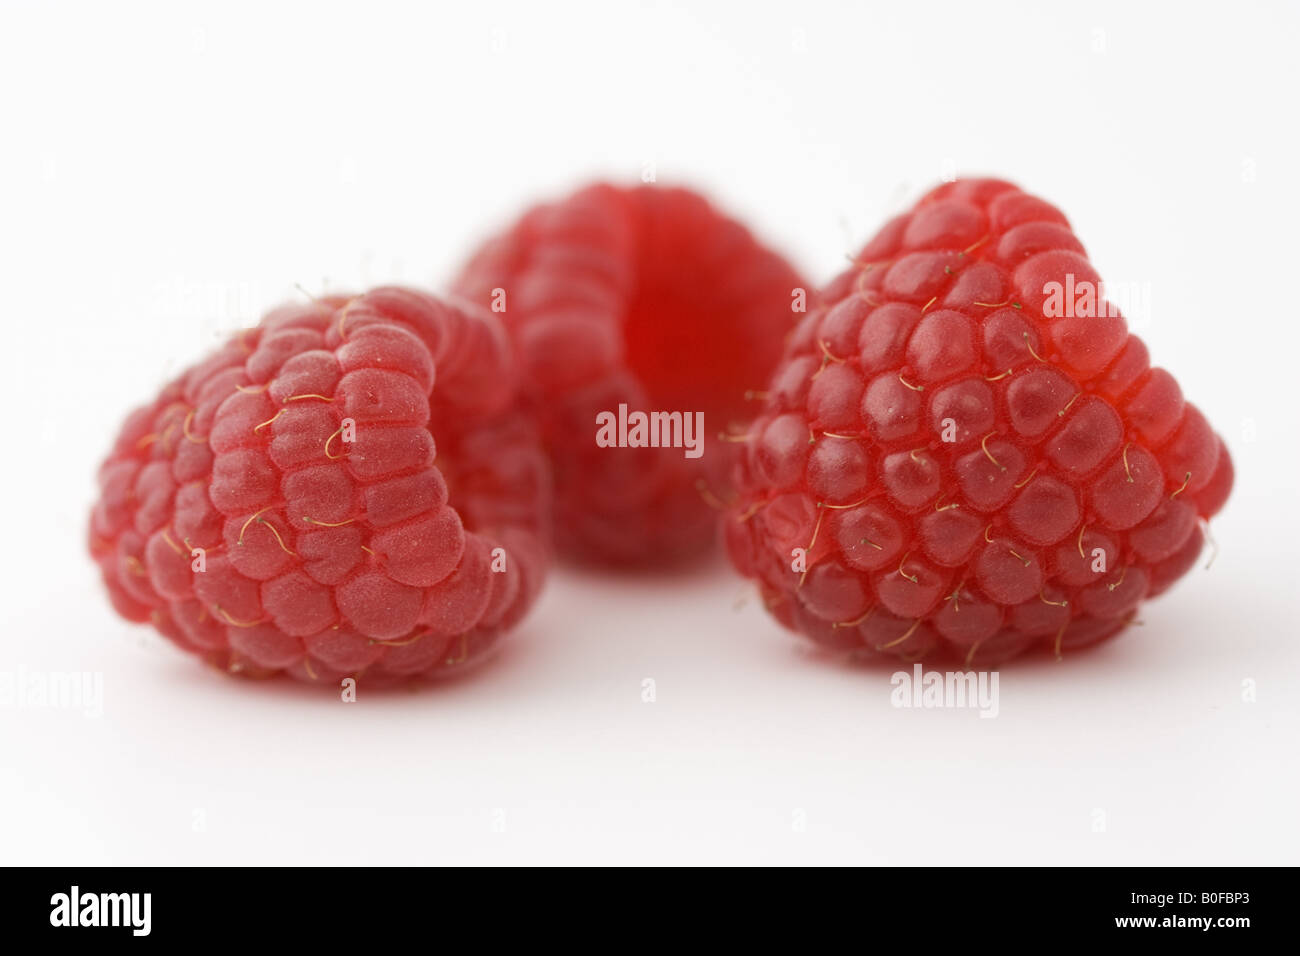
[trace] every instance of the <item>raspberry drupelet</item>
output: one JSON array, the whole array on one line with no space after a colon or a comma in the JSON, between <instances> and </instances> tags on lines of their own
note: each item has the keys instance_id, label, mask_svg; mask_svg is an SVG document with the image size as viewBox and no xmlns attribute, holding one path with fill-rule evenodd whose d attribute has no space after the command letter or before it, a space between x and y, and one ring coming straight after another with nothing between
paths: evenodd
<instances>
[{"instance_id":1,"label":"raspberry drupelet","mask_svg":"<svg viewBox=\"0 0 1300 956\"><path fill-rule=\"evenodd\" d=\"M229 672L261 677L282 672L303 680L329 682L356 675L373 684L455 672L477 662L531 606L546 573L549 476L534 427L512 411L514 370L507 342L491 315L448 306L424 294L401 288L379 288L354 298L334 297L279 308L166 387L154 402L130 415L99 475L101 495L91 514L90 545L116 611L132 621L147 621L182 648Z\"/></svg>"},{"instance_id":2,"label":"raspberry drupelet","mask_svg":"<svg viewBox=\"0 0 1300 956\"><path fill-rule=\"evenodd\" d=\"M579 560L626 565L669 564L706 552L716 541L717 519L708 502L722 496L735 450L715 436L752 417L758 407L746 394L765 380L779 359L783 343L806 310L805 284L787 262L694 192L679 188L591 186L553 204L537 206L501 235L487 242L468 262L452 287L457 293L496 310L518 350L524 374L525 401L541 423L556 477L556 538L562 551ZM703 458L686 458L680 448L604 448L595 442L597 414L617 411L622 403L632 411L703 412L705 439Z\"/></svg>"},{"instance_id":3,"label":"raspberry drupelet","mask_svg":"<svg viewBox=\"0 0 1300 956\"><path fill-rule=\"evenodd\" d=\"M970 180L941 185L884 227L828 289L787 345L760 417L749 427L737 473L738 498L727 519L728 550L741 573L757 580L767 606L783 624L836 651L917 659L933 652L971 664L1001 661L1036 646L1060 653L1111 637L1132 621L1139 603L1164 591L1193 566L1203 546L1203 523L1222 508L1234 480L1228 449L1166 370L1151 367L1146 348L1104 298L1102 283L1061 211L1003 181Z\"/></svg>"}]
</instances>

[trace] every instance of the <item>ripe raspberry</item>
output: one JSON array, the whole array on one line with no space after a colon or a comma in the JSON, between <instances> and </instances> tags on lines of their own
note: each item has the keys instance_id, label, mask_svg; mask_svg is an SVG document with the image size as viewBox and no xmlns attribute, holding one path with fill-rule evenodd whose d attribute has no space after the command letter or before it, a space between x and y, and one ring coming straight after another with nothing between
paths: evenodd
<instances>
[{"instance_id":1,"label":"ripe raspberry","mask_svg":"<svg viewBox=\"0 0 1300 956\"><path fill-rule=\"evenodd\" d=\"M558 203L532 208L506 233L488 242L469 262L453 286L459 294L497 309L522 358L528 403L541 423L557 479L556 534L561 548L574 557L625 564L668 563L705 550L714 541L717 520L703 500L711 484L725 483L734 448L715 440L733 422L743 422L754 414L745 394L766 380L797 317L791 307L802 308L802 280L780 256L760 245L743 226L721 214L698 195L683 189L594 185ZM597 413L617 411L622 403L631 411L703 412L707 440L703 458L686 459L681 448L602 448L595 443Z\"/></svg>"},{"instance_id":2,"label":"ripe raspberry","mask_svg":"<svg viewBox=\"0 0 1300 956\"><path fill-rule=\"evenodd\" d=\"M1199 524L1222 508L1234 475L1227 448L1165 370L1149 367L1147 349L1100 296L1100 280L1060 211L1003 181L973 180L943 185L885 226L821 298L826 305L808 316L791 339L737 469L741 497L727 524L729 550L740 572L758 579L765 601L782 623L833 649L917 658L932 651L951 651L968 662L1003 660L1031 647L1075 648L1112 636L1131 621L1140 602L1165 590L1194 564L1204 539ZM806 548L806 566L791 556Z\"/></svg>"},{"instance_id":3,"label":"ripe raspberry","mask_svg":"<svg viewBox=\"0 0 1300 956\"><path fill-rule=\"evenodd\" d=\"M526 612L542 583L545 561L542 519L549 487L540 446L531 427L508 411L514 372L504 337L489 315L465 313L412 290L380 288L360 296L281 307L166 387L156 401L130 415L100 475L101 495L90 522L90 547L118 613L133 621L148 621L179 646L228 671L263 677L282 671L303 680L331 681L363 673L368 684L449 672L473 663Z\"/></svg>"}]
</instances>

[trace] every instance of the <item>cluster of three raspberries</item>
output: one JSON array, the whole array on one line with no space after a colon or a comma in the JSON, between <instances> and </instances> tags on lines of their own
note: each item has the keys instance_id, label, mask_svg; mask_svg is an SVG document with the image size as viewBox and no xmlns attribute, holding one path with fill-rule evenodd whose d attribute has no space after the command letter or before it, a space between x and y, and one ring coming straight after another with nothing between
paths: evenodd
<instances>
[{"instance_id":1,"label":"cluster of three raspberries","mask_svg":"<svg viewBox=\"0 0 1300 956\"><path fill-rule=\"evenodd\" d=\"M823 646L855 655L949 655L970 665L995 663L1035 646L1060 653L1113 635L1197 561L1206 522L1229 496L1234 472L1224 444L1101 295L1100 281L1061 211L1001 180L970 180L942 185L885 226L840 276L812 295L790 265L698 195L682 189L593 187L530 211L471 258L445 300L398 287L280 307L179 378L128 419L100 473L101 494L90 521L90 547L116 609L229 672L333 682L354 675L374 684L447 674L474 664L526 613L542 586L552 547L577 560L630 566L684 562L710 549L721 512L727 551L779 620ZM703 456L640 442L597 441L597 423L625 410L704 415Z\"/></svg>"}]
</instances>

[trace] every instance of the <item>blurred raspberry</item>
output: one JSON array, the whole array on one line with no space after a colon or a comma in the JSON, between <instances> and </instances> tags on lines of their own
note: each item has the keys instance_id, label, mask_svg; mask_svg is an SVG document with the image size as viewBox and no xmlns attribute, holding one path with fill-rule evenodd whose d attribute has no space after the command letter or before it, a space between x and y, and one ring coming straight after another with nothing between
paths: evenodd
<instances>
[{"instance_id":1,"label":"blurred raspberry","mask_svg":"<svg viewBox=\"0 0 1300 956\"><path fill-rule=\"evenodd\" d=\"M541 586L546 566L544 518L550 483L534 429L510 412L514 371L504 336L489 315L458 310L413 290L380 288L354 298L332 297L306 305L282 306L166 387L156 401L130 415L100 475L101 496L92 513L89 544L117 611L132 621L148 621L179 646L230 672L265 677L282 671L300 679L333 682L350 675L375 683L447 673L473 664L527 611Z\"/></svg>"},{"instance_id":2,"label":"blurred raspberry","mask_svg":"<svg viewBox=\"0 0 1300 956\"><path fill-rule=\"evenodd\" d=\"M456 293L497 309L522 359L528 403L541 423L557 477L556 540L571 557L624 564L670 563L704 551L715 541L716 519L705 500L722 496L735 449L715 437L749 419L757 407L745 397L766 380L803 308L804 283L790 265L695 193L678 188L591 186L557 203L535 207L472 258L454 284ZM597 413L617 411L621 403L633 411L703 412L707 441L702 459L686 459L681 449L601 448L595 442Z\"/></svg>"},{"instance_id":3,"label":"blurred raspberry","mask_svg":"<svg viewBox=\"0 0 1300 956\"><path fill-rule=\"evenodd\" d=\"M727 524L729 551L741 572L758 580L766 603L782 623L833 649L914 659L941 650L969 662L1005 659L1036 645L1062 651L1110 637L1131 622L1141 601L1162 592L1193 565L1204 541L1201 524L1223 506L1233 483L1233 466L1224 444L1166 371L1149 366L1147 349L1104 298L1104 287L1061 211L1003 181L973 180L943 185L885 226L823 297L792 338L738 465L740 498Z\"/></svg>"}]
</instances>

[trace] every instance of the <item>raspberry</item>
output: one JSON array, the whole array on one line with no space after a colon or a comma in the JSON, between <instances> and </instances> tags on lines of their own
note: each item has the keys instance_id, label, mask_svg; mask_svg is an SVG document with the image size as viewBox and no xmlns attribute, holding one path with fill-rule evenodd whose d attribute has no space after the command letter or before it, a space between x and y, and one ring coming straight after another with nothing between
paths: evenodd
<instances>
[{"instance_id":1,"label":"raspberry","mask_svg":"<svg viewBox=\"0 0 1300 956\"><path fill-rule=\"evenodd\" d=\"M329 681L362 674L373 684L459 670L478 660L529 608L541 585L546 566L544 517L550 480L535 430L510 410L514 370L503 334L489 315L463 311L411 290L381 287L355 298L335 297L277 309L163 389L156 401L130 415L99 475L101 494L90 519L90 547L117 612L132 621L148 621L179 646L232 673Z\"/></svg>"},{"instance_id":2,"label":"raspberry","mask_svg":"<svg viewBox=\"0 0 1300 956\"><path fill-rule=\"evenodd\" d=\"M561 549L576 558L620 564L670 563L702 552L715 541L716 519L705 502L711 484L720 494L735 450L714 437L754 414L745 394L763 382L779 359L783 340L793 328L804 285L792 267L694 192L648 186L627 189L595 184L555 204L537 206L473 256L453 285L457 293L498 310L522 358L528 403L540 421L556 475L556 536ZM622 403L631 411L702 412L707 438L703 458L687 459L680 448L603 448L596 444L596 414L617 411Z\"/></svg>"},{"instance_id":3,"label":"raspberry","mask_svg":"<svg viewBox=\"0 0 1300 956\"><path fill-rule=\"evenodd\" d=\"M1132 620L1139 602L1162 592L1192 566L1203 544L1202 523L1222 508L1233 483L1233 467L1225 445L1165 370L1150 367L1146 348L1103 297L1104 288L1064 216L1052 206L1002 181L974 180L942 185L883 228L846 272L832 282L793 336L736 468L739 499L726 524L729 551L740 572L758 581L766 603L783 624L828 647L850 653L918 658L932 651L982 663L1005 659L1036 646L1062 651L1113 636Z\"/></svg>"}]
</instances>

